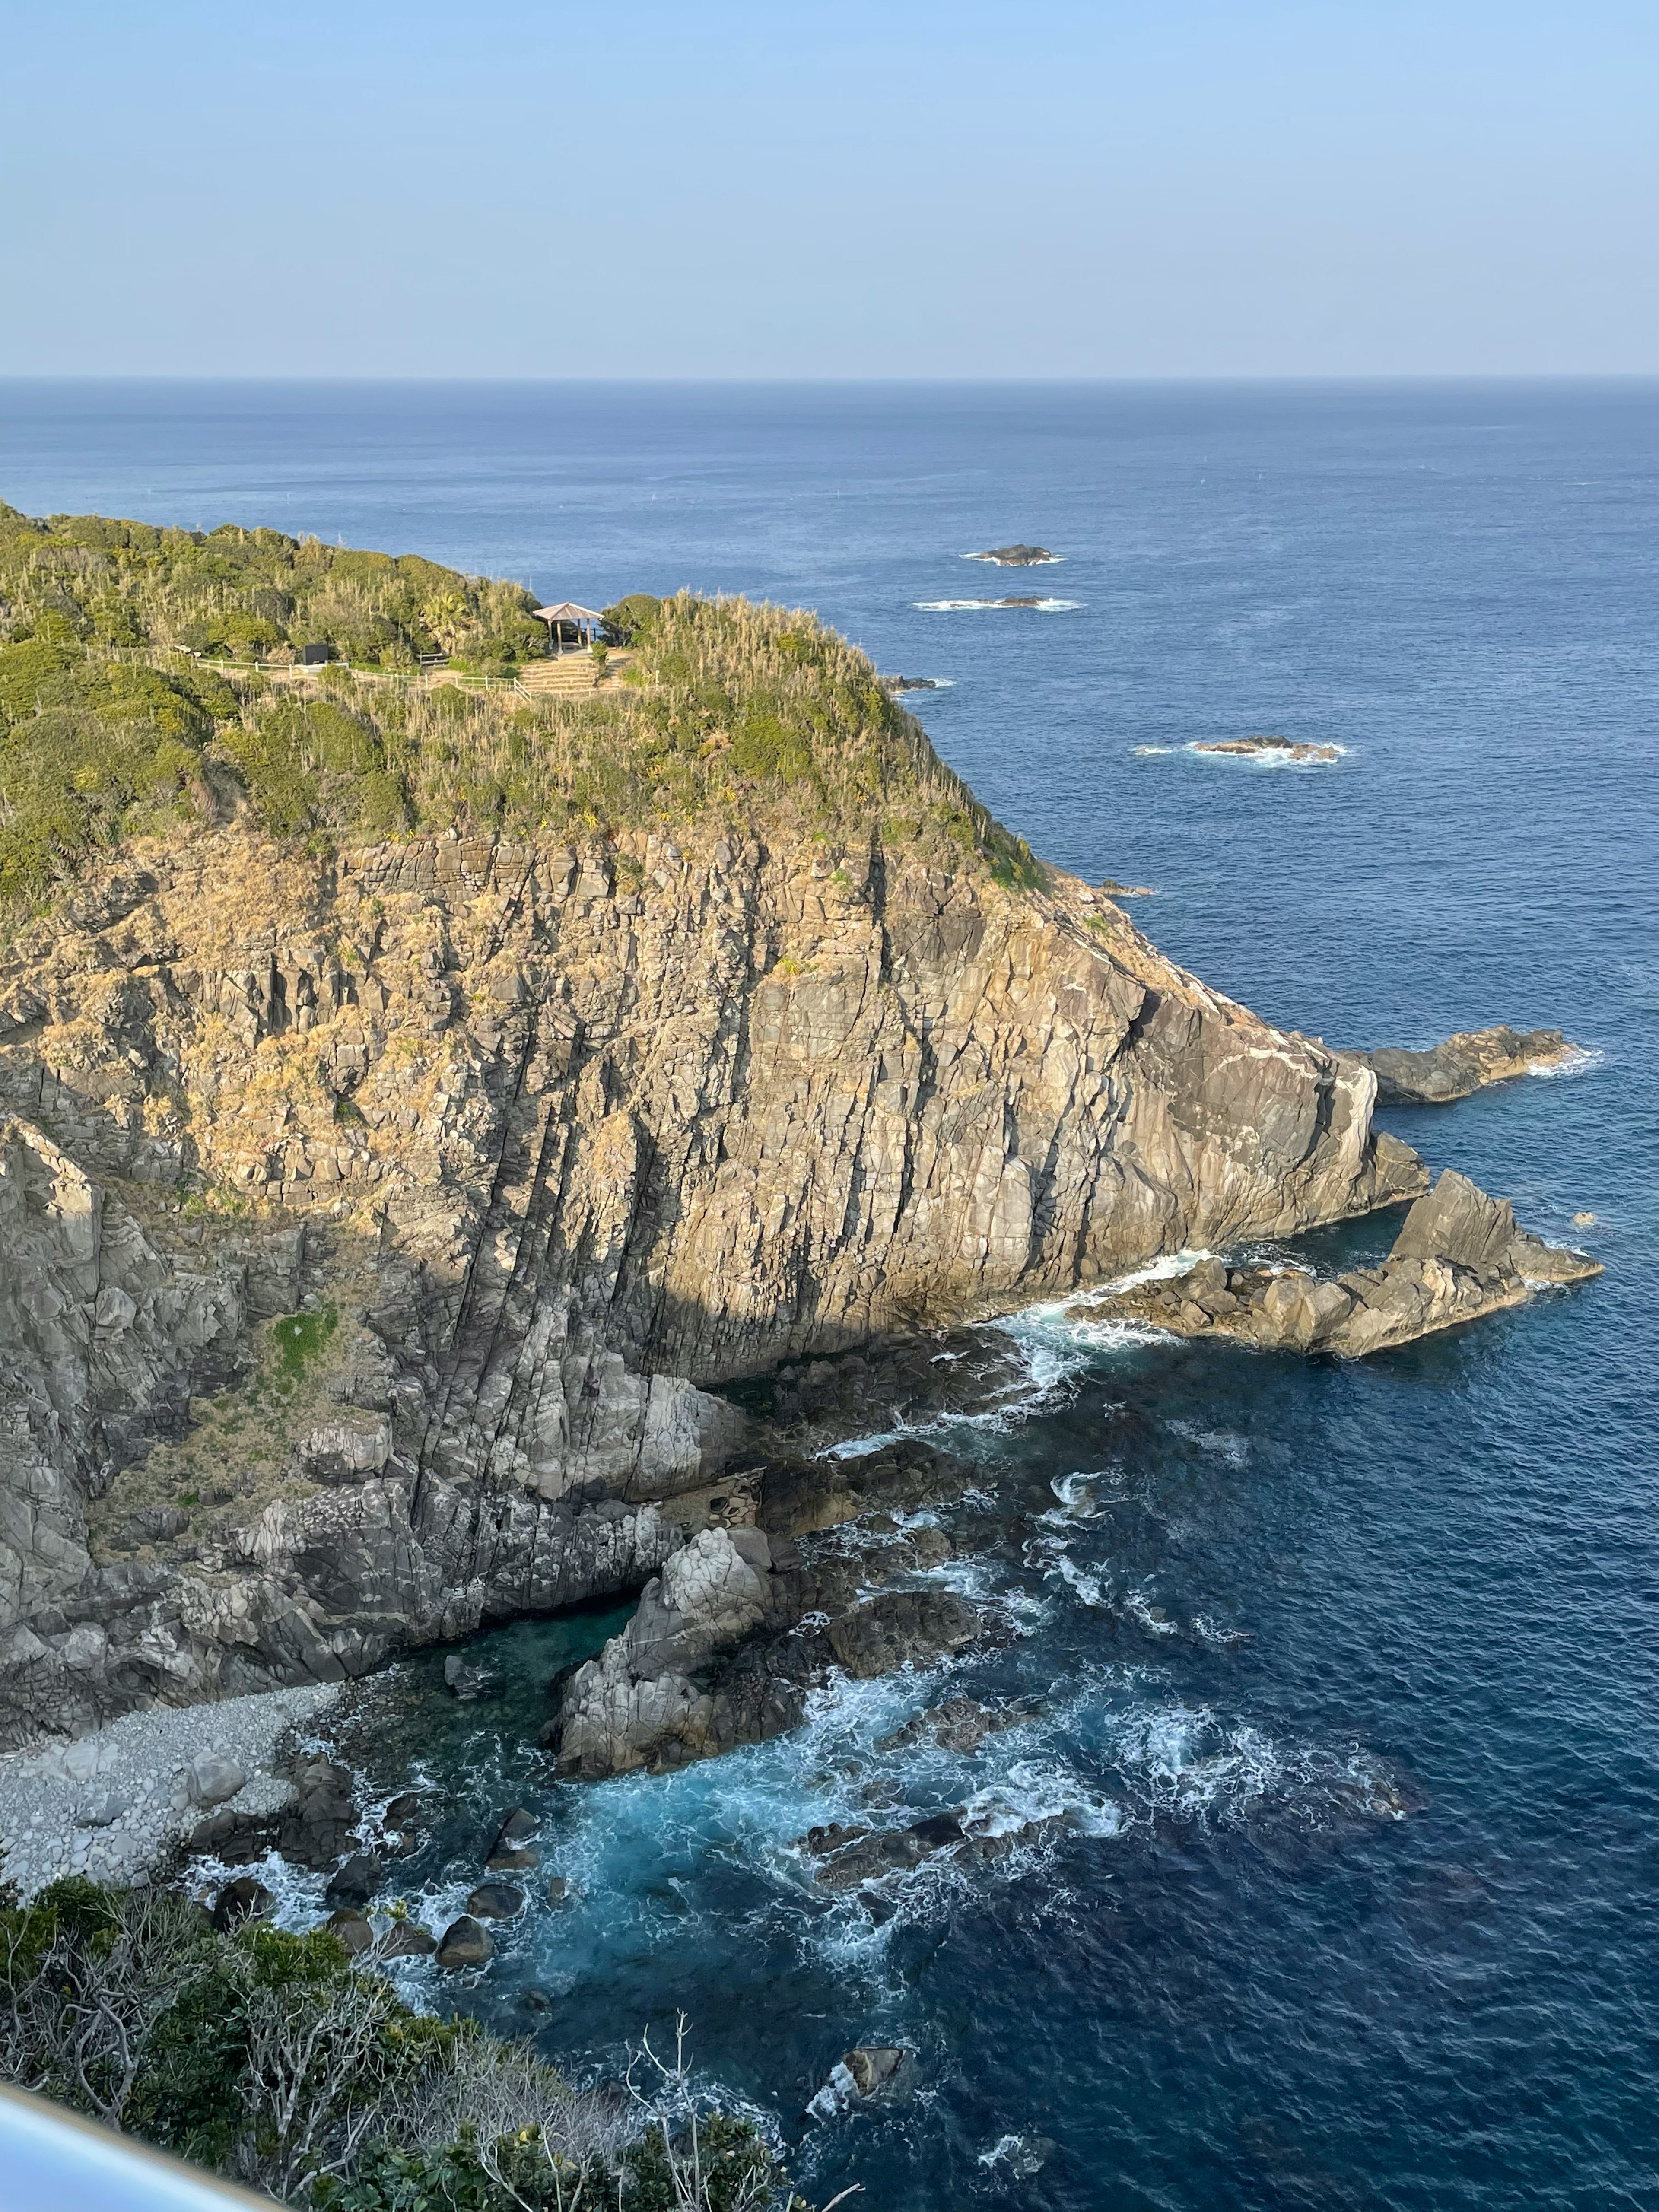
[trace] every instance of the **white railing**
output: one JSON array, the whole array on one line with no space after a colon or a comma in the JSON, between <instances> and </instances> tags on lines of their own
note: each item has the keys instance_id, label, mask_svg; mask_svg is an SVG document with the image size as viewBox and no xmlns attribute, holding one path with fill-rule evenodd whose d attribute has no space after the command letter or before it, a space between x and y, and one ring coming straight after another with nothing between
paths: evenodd
<instances>
[{"instance_id":1,"label":"white railing","mask_svg":"<svg viewBox=\"0 0 1659 2212\"><path fill-rule=\"evenodd\" d=\"M272 2199L253 2194L40 2098L0 2083L0 2199L8 2212L272 2212Z\"/></svg>"}]
</instances>

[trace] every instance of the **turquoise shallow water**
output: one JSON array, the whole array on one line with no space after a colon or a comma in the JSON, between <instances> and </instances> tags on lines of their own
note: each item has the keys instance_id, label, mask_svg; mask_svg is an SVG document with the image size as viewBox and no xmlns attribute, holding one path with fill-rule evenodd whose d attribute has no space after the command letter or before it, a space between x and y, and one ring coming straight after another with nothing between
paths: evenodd
<instances>
[{"instance_id":1,"label":"turquoise shallow water","mask_svg":"<svg viewBox=\"0 0 1659 2212\"><path fill-rule=\"evenodd\" d=\"M1031 1391L1010 1419L945 1432L981 1466L981 1492L945 1518L985 1548L973 1586L1006 1606L1012 1640L937 1679L832 1693L803 1735L667 1779L562 1790L526 1747L554 1669L605 1632L604 1618L513 1628L494 1641L503 1701L456 1709L422 1661L377 1687L366 1758L391 1792L415 1759L447 1794L445 1823L407 1876L437 1905L453 1895L489 1814L522 1794L546 1809L548 1857L583 1893L525 1923L468 2001L581 2069L613 2067L625 2038L685 2007L705 2073L779 2115L814 2195L861 2179L872 2207L1590 2208L1659 2206L1659 1751L1652 1272L1658 1255L1655 828L1659 391L1653 387L697 389L46 386L3 386L6 498L32 510L93 507L187 523L258 520L495 570L595 605L630 588L748 589L815 605L891 671L951 679L915 702L943 753L1048 858L1158 887L1137 914L1164 948L1270 1017L1340 1042L1417 1043L1489 1019L1561 1024L1593 1054L1579 1072L1387 1121L1558 1237L1582 1208L1607 1276L1468 1331L1357 1366L1082 1339L1050 1315L1022 1319ZM918 1881L886 1921L814 1893L788 1844L813 1820L866 1814L868 1792L919 1812L975 1801L988 1818L1067 1804L1078 1823L1058 1847L957 1882ZM896 1720L955 1688L1030 1695L1036 1717L969 1758L875 1752ZM915 2094L884 2112L809 2124L805 2106L854 2038L915 2045ZM1344 746L1334 767L1269 770L1190 755L1191 739L1267 731ZM962 553L1018 536L1062 550L1064 565L1021 574L964 564ZM934 611L917 603L1037 590L1079 604L1058 611ZM1035 2180L992 2154L1010 2133L1054 2144Z\"/></svg>"}]
</instances>

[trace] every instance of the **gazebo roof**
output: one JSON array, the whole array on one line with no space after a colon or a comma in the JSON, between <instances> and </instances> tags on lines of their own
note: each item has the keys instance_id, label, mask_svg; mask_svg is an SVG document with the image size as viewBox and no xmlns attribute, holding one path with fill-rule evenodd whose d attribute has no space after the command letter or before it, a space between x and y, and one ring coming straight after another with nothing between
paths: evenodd
<instances>
[{"instance_id":1,"label":"gazebo roof","mask_svg":"<svg viewBox=\"0 0 1659 2212\"><path fill-rule=\"evenodd\" d=\"M586 608L571 602L541 606L534 610L535 615L541 619L565 621L600 620L600 611Z\"/></svg>"}]
</instances>

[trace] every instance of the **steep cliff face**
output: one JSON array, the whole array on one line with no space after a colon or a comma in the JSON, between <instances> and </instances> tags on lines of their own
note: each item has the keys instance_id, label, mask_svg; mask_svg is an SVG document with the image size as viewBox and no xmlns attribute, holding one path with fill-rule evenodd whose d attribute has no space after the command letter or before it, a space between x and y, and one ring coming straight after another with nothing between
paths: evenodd
<instances>
[{"instance_id":1,"label":"steep cliff face","mask_svg":"<svg viewBox=\"0 0 1659 2212\"><path fill-rule=\"evenodd\" d=\"M576 845L441 834L317 856L234 824L142 843L18 943L0 979L0 1589L4 1737L88 1722L131 1705L361 1670L405 1642L463 1633L483 1618L639 1585L669 1556L674 1534L650 1503L700 1482L744 1442L745 1423L710 1387L792 1355L1064 1292L1165 1252L1301 1230L1420 1191L1416 1156L1370 1130L1370 1072L1266 1025L1164 960L1106 899L1057 874L1027 891L882 836L634 834Z\"/></svg>"}]
</instances>

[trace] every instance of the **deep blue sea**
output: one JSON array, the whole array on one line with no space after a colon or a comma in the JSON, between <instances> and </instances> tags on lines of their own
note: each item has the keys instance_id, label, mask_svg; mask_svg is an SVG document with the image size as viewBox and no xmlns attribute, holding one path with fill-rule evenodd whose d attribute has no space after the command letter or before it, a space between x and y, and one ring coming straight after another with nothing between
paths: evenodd
<instances>
[{"instance_id":1,"label":"deep blue sea","mask_svg":"<svg viewBox=\"0 0 1659 2212\"><path fill-rule=\"evenodd\" d=\"M1659 2207L1659 1443L1654 1413L1659 1157L1659 386L651 387L7 385L0 495L29 511L94 509L181 524L266 523L506 574L594 605L633 589L748 592L813 606L894 672L950 679L913 702L940 750L1045 857L1157 888L1135 915L1164 949L1273 1020L1347 1044L1419 1043L1492 1020L1563 1026L1591 1055L1577 1072L1385 1119L1428 1155L1511 1197L1530 1226L1589 1244L1607 1273L1470 1329L1357 1365L1083 1338L1050 1313L1018 1321L1033 1381L1019 1417L940 1431L981 1467L981 1492L945 1519L988 1547L957 1580L1006 1604L1019 1634L941 1675L830 1692L804 1734L667 1778L561 1789L526 1745L553 1668L617 1618L514 1626L485 1641L509 1693L497 1705L447 1704L425 1660L377 1685L367 1759L388 1793L415 1763L446 1796L446 1824L406 1878L434 1915L465 1889L483 1819L520 1794L547 1813L546 1859L581 1892L570 1910L531 1915L468 2001L584 2075L615 2069L626 2041L685 2008L702 2075L776 2116L809 2196L862 2182L872 2212L1030 2204L1090 2212ZM970 1802L1008 1818L1071 1807L1061 1844L955 1881L918 1879L888 1919L815 1892L790 1842L824 1818L894 1820ZM877 1751L897 1721L955 1690L1030 1695L1035 1717L970 1756ZM912 2087L883 2111L805 2118L839 2052L857 2039L914 2047ZM1337 744L1333 767L1269 770L1185 751L1191 740L1262 732ZM1055 549L1063 565L1006 572L960 556L1019 538ZM1073 602L1049 611L928 607L1010 591Z\"/></svg>"}]
</instances>

